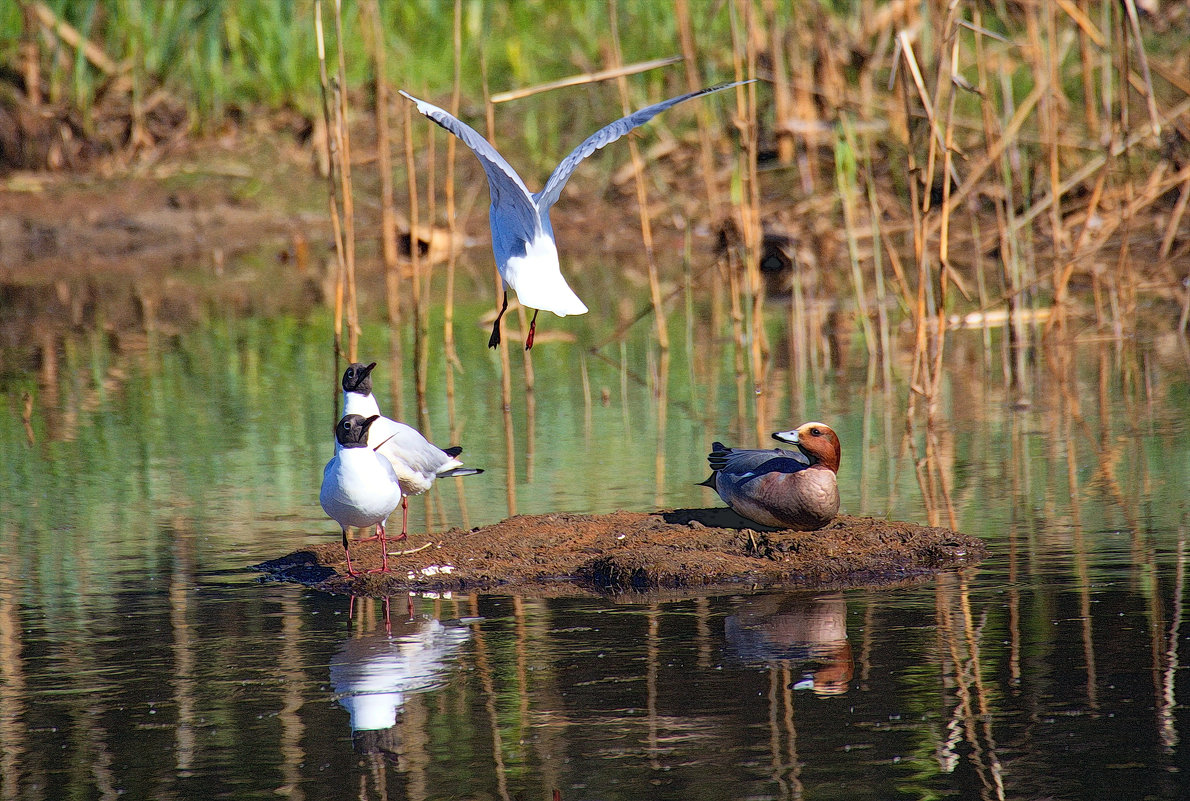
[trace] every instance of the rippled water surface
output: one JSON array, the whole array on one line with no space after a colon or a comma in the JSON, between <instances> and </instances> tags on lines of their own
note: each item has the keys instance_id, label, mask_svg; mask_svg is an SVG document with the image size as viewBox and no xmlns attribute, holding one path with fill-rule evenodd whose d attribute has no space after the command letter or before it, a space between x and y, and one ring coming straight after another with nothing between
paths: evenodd
<instances>
[{"instance_id":1,"label":"rippled water surface","mask_svg":"<svg viewBox=\"0 0 1190 801\"><path fill-rule=\"evenodd\" d=\"M1020 389L1005 389L999 331L951 333L935 457L958 528L986 539L992 556L970 571L892 588L639 598L468 596L353 600L261 581L247 566L339 534L316 503L321 469L330 452L334 381L326 312L297 304L244 310L215 297L174 308L135 289L70 284L7 289L0 452L0 799L124 798L489 799L596 799L1181 798L1189 795L1185 599L1190 458L1190 384L1186 341L1156 326L1139 341L1079 337L1053 353L1031 352ZM643 322L625 340L591 351L625 320L549 317L533 357L535 392L526 395L521 357L514 351L511 431L501 410L499 359L485 348L484 301L461 307L453 425L437 328L428 364L427 419L436 442L458 441L483 476L447 483L413 504L414 527L476 526L519 513L716 504L699 482L712 438L753 446L766 421L773 431L811 418L831 422L842 438L845 511L948 524L947 510L925 500L916 469L921 432L906 436L907 368L895 364L890 388L868 370L863 346L846 339L842 363L800 372L785 347L788 303L770 302L774 366L764 388L771 419L756 422L753 396L736 380L729 337L715 335L700 296L670 319L673 352L664 366ZM390 407L398 374L402 416L415 422L410 340L394 351L378 315L364 325L364 358L378 360L378 395ZM629 321L647 296L617 312Z\"/></svg>"}]
</instances>

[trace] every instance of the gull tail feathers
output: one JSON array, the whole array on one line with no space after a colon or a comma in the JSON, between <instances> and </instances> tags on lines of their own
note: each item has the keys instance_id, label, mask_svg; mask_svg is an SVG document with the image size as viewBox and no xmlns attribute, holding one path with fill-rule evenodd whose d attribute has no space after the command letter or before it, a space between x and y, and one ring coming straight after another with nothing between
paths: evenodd
<instances>
[{"instance_id":1,"label":"gull tail feathers","mask_svg":"<svg viewBox=\"0 0 1190 801\"><path fill-rule=\"evenodd\" d=\"M480 474L485 470L478 468L472 468L460 467L450 469L437 474L437 478L454 477L461 477Z\"/></svg>"}]
</instances>

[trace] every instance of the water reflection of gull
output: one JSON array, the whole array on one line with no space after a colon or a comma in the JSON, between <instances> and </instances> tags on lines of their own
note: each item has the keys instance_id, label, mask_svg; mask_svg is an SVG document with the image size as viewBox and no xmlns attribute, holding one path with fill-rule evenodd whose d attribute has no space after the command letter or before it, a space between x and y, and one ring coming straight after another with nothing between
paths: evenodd
<instances>
[{"instance_id":1,"label":"water reflection of gull","mask_svg":"<svg viewBox=\"0 0 1190 801\"><path fill-rule=\"evenodd\" d=\"M745 664L795 663L801 666L803 678L794 685L796 689L812 689L817 695L834 695L846 692L853 670L853 661L846 629L846 603L840 593L825 594L775 594L747 598L736 614L726 617L725 628L728 651Z\"/></svg>"},{"instance_id":2,"label":"water reflection of gull","mask_svg":"<svg viewBox=\"0 0 1190 801\"><path fill-rule=\"evenodd\" d=\"M337 700L349 713L353 736L360 732L387 730L396 725L398 714L409 694L434 688L441 683L457 650L470 636L469 629L461 626L448 626L431 619L409 625L409 632L393 636L382 632L351 638L333 657L330 664L330 681Z\"/></svg>"}]
</instances>

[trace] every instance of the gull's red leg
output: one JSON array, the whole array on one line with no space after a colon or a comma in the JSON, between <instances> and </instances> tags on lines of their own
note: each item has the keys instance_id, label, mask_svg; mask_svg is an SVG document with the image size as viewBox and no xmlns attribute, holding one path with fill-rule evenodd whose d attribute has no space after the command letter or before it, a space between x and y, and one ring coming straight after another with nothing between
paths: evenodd
<instances>
[{"instance_id":1,"label":"gull's red leg","mask_svg":"<svg viewBox=\"0 0 1190 801\"><path fill-rule=\"evenodd\" d=\"M387 540L385 532L384 522L377 524L377 534L379 539L381 551L382 563L380 568L374 568L366 572L373 573L386 573L390 572L387 561Z\"/></svg>"},{"instance_id":2,"label":"gull's red leg","mask_svg":"<svg viewBox=\"0 0 1190 801\"><path fill-rule=\"evenodd\" d=\"M533 345L535 334L535 324L539 310L534 310L534 314L530 324L525 346L526 351L531 349Z\"/></svg>"},{"instance_id":3,"label":"gull's red leg","mask_svg":"<svg viewBox=\"0 0 1190 801\"><path fill-rule=\"evenodd\" d=\"M393 541L407 540L408 501L407 496L403 495L402 498L402 534Z\"/></svg>"}]
</instances>

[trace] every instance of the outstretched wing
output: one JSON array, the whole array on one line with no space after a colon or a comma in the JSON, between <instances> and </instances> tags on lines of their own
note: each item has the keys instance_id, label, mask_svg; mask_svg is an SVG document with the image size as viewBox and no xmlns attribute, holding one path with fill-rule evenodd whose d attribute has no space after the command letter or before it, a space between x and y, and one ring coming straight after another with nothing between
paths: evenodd
<instances>
[{"instance_id":1,"label":"outstretched wing","mask_svg":"<svg viewBox=\"0 0 1190 801\"><path fill-rule=\"evenodd\" d=\"M400 94L414 103L419 112L460 139L478 158L487 176L495 198L497 191L502 197L506 194L521 194L527 200L531 199L531 194L519 175L488 141L473 128L445 110L417 98L402 90Z\"/></svg>"},{"instance_id":2,"label":"outstretched wing","mask_svg":"<svg viewBox=\"0 0 1190 801\"><path fill-rule=\"evenodd\" d=\"M644 124L660 113L682 102L707 94L730 88L747 81L720 84L678 96L638 110L603 127L590 136L555 167L542 191L532 197L543 217L558 199L563 188L581 161L600 149L620 138L635 128Z\"/></svg>"},{"instance_id":3,"label":"outstretched wing","mask_svg":"<svg viewBox=\"0 0 1190 801\"><path fill-rule=\"evenodd\" d=\"M502 276L510 257L524 254L529 244L537 235L539 227L539 215L535 200L518 174L488 141L471 127L443 109L401 91L400 94L415 103L419 112L459 138L475 155L480 162L488 179L491 198L490 223L494 255Z\"/></svg>"}]
</instances>

